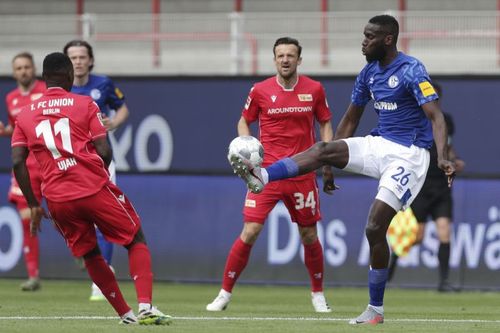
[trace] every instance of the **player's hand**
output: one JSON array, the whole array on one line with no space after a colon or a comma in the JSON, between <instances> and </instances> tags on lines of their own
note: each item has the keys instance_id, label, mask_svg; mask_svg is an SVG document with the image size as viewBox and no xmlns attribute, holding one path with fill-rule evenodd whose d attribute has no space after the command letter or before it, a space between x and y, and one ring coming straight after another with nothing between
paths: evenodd
<instances>
[{"instance_id":1,"label":"player's hand","mask_svg":"<svg viewBox=\"0 0 500 333\"><path fill-rule=\"evenodd\" d=\"M101 117L102 123L107 130L107 131L111 131L115 129L115 128L111 119L105 115L103 113L102 115L102 119Z\"/></svg>"},{"instance_id":2,"label":"player's hand","mask_svg":"<svg viewBox=\"0 0 500 333\"><path fill-rule=\"evenodd\" d=\"M448 178L448 187L451 187L456 174L456 168L455 164L451 161L443 159L442 159L438 161L438 167L442 170L443 170L445 174Z\"/></svg>"},{"instance_id":3,"label":"player's hand","mask_svg":"<svg viewBox=\"0 0 500 333\"><path fill-rule=\"evenodd\" d=\"M323 191L327 194L332 195L335 190L339 189L339 188L334 182L334 177L333 173L332 168L331 166L323 166L322 169L323 189Z\"/></svg>"},{"instance_id":4,"label":"player's hand","mask_svg":"<svg viewBox=\"0 0 500 333\"><path fill-rule=\"evenodd\" d=\"M1 120L0 122L0 135L4 135L5 133L5 126Z\"/></svg>"},{"instance_id":5,"label":"player's hand","mask_svg":"<svg viewBox=\"0 0 500 333\"><path fill-rule=\"evenodd\" d=\"M31 214L30 229L30 233L32 236L36 236L39 231L41 231L41 223L42 217L47 217L47 215L44 210L41 206L34 206L30 208Z\"/></svg>"}]
</instances>

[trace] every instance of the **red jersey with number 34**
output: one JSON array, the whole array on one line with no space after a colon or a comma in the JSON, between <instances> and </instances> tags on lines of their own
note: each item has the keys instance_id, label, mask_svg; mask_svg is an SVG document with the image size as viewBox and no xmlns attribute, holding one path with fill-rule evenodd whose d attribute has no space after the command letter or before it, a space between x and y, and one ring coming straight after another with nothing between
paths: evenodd
<instances>
[{"instance_id":1,"label":"red jersey with number 34","mask_svg":"<svg viewBox=\"0 0 500 333\"><path fill-rule=\"evenodd\" d=\"M11 147L26 146L35 156L39 164L42 177L42 193L49 200L57 202L67 201L89 196L98 192L108 181L109 176L102 159L96 152L91 142L95 139L106 135L106 130L101 121L101 112L91 97L72 94L61 88L54 87L48 89L42 97L21 110L17 117L16 125L13 133Z\"/></svg>"},{"instance_id":2,"label":"red jersey with number 34","mask_svg":"<svg viewBox=\"0 0 500 333\"><path fill-rule=\"evenodd\" d=\"M293 88L286 89L278 83L276 76L255 84L251 90L244 108L242 115L249 124L259 119L260 140L264 149L264 157L263 166L265 167L283 158L292 156L309 148L316 142L314 121L325 122L331 120L331 115L321 83L301 74Z\"/></svg>"}]
</instances>

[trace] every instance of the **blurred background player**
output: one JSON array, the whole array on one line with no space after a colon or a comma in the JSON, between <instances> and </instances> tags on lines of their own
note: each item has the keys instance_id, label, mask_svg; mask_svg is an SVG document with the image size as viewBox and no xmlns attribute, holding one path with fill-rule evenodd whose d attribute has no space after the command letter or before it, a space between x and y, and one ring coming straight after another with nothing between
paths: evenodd
<instances>
[{"instance_id":1,"label":"blurred background player","mask_svg":"<svg viewBox=\"0 0 500 333\"><path fill-rule=\"evenodd\" d=\"M370 247L370 265L368 274L369 302L365 310L356 318L350 320L349 324L379 324L384 322L384 309L383 305L390 253L386 237L389 224L398 211L409 206L423 186L430 159L428 150L432 145L434 136L438 154L438 166L447 173L449 187L455 172L454 163L448 160L446 125L438 103L438 98L425 68L420 61L397 50L399 27L397 20L389 15L378 15L370 19L363 32L362 51L368 63L357 77L351 97L351 101L337 128L334 141L317 143L309 149L290 158L285 158L263 169L250 165L239 155L229 155L233 169L247 184L248 188L257 193L273 182L305 174L325 165L331 165L345 170L379 179L378 191L369 210L365 233ZM378 117L378 124L367 137L352 137L358 126L366 105L372 98Z\"/></svg>"},{"instance_id":2,"label":"blurred background player","mask_svg":"<svg viewBox=\"0 0 500 333\"><path fill-rule=\"evenodd\" d=\"M63 51L72 61L74 68L74 80L72 90L73 93L92 97L99 107L103 115L103 123L108 131L112 131L125 122L128 117L129 113L122 93L107 76L91 74L94 64L94 56L93 49L90 44L82 40L72 40L65 45ZM113 245L104 239L102 234L98 229L97 233L99 246L107 263L111 266L113 251ZM104 300L104 297L95 284L93 283L91 293L90 300ZM116 183L116 173L114 161L110 163L109 170L112 183Z\"/></svg>"},{"instance_id":3,"label":"blurred background player","mask_svg":"<svg viewBox=\"0 0 500 333\"><path fill-rule=\"evenodd\" d=\"M8 124L5 126L0 120L0 135L5 136L11 136L13 132L16 118L22 107L41 97L45 91L46 87L44 82L36 79L36 72L32 54L27 52L23 52L16 55L12 60L13 76L17 83L17 88L8 93L6 97L6 103L8 115ZM30 217L30 210L24 197L16 181L14 176L12 176L8 197L9 201L15 204L21 218L23 229L23 250L26 267L28 275L28 280L21 284L22 291L34 291L40 289L39 268L39 241L36 235L31 236L29 231ZM38 200L41 201L41 181L38 163L31 153L27 160L27 165L30 171L31 183Z\"/></svg>"},{"instance_id":4,"label":"blurred background player","mask_svg":"<svg viewBox=\"0 0 500 333\"><path fill-rule=\"evenodd\" d=\"M150 252L141 227L141 221L132 204L120 189L110 181L107 169L112 159L112 151L107 139L107 132L99 109L90 97L70 93L73 80L73 64L67 56L60 52L47 55L43 63L43 77L48 87L47 91L38 101L27 106L20 112L12 137L12 158L14 173L31 210L31 232L35 234L40 229L41 217L45 214L32 190L26 165L26 159L30 151L35 155L42 173L44 192L51 219L65 239L74 256L83 257L89 275L121 318L120 324L167 325L172 319L151 305L153 277ZM130 274L133 279L139 305L137 317L124 299L113 273L101 254L96 238L95 224L111 240L124 246L128 251Z\"/></svg>"},{"instance_id":5,"label":"blurred background player","mask_svg":"<svg viewBox=\"0 0 500 333\"><path fill-rule=\"evenodd\" d=\"M301 63L301 47L296 39L286 37L277 39L273 47L274 59L277 75L255 84L251 90L237 127L238 135L251 135L249 124L259 120L260 140L264 148L264 158L263 165L267 166L280 159L295 154L312 146L315 142L314 120L318 121L321 140L330 141L334 135L330 121L331 115L322 85L306 76L297 74L297 68ZM292 221L297 224L304 248L305 262L310 278L312 291L312 303L316 312L331 312L323 293L323 276L324 270L323 249L318 239L316 223L321 219L318 190L315 171L302 176L274 183L258 195L248 192L243 209L244 221L243 230L234 243L228 255L223 275L222 288L214 301L206 306L207 311L220 311L225 309L230 301L234 285L247 264L252 247L263 228L265 220L278 201L282 200L290 213ZM324 191L331 194L333 183L332 167L324 167Z\"/></svg>"},{"instance_id":6,"label":"blurred background player","mask_svg":"<svg viewBox=\"0 0 500 333\"><path fill-rule=\"evenodd\" d=\"M436 146L434 143L430 150L430 163L425 182L419 194L415 200L411 205L413 212L418 222L418 227L416 235L416 239L413 245L421 244L425 233L425 226L430 216L436 224L437 234L439 241L438 257L439 267L439 276L438 291L443 292L447 292L457 290L449 284L449 269L450 249L451 229L453 206L452 190L448 185L446 174L437 165L437 153ZM452 144L452 137L455 132L455 127L451 115L443 113L447 127L448 133L447 147L449 159L455 163L457 172L461 172L465 165L464 161L459 158L456 153ZM389 267L389 281L393 278L398 259L397 253L392 252ZM438 84L434 83L433 85L440 99L442 98L442 89Z\"/></svg>"}]
</instances>

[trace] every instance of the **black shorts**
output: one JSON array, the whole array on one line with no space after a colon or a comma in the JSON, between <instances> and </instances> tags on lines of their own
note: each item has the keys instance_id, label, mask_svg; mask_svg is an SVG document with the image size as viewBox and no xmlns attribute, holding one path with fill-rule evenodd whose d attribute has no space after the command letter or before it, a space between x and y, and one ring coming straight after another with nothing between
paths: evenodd
<instances>
[{"instance_id":1,"label":"black shorts","mask_svg":"<svg viewBox=\"0 0 500 333\"><path fill-rule=\"evenodd\" d=\"M435 221L438 217L446 217L452 220L452 212L453 204L451 190L442 179L434 180L431 178L427 178L422 188L418 195L411 205L413 211L416 218L419 223L426 223L429 216Z\"/></svg>"}]
</instances>

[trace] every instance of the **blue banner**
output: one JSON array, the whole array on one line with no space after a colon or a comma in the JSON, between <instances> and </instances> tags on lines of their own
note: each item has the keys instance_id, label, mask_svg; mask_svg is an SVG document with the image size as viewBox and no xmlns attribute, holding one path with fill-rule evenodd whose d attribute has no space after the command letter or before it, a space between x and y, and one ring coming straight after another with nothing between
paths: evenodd
<instances>
[{"instance_id":1,"label":"blue banner","mask_svg":"<svg viewBox=\"0 0 500 333\"><path fill-rule=\"evenodd\" d=\"M120 174L117 182L130 198L141 216L144 230L151 250L156 279L180 281L220 281L227 254L242 227L242 205L246 191L243 183L236 176L196 176L128 175ZM500 180L456 180L453 188L455 200L451 256L450 261L452 281L467 288L500 288L498 273L500 266ZM318 225L325 254L325 280L327 284L361 285L366 283L369 258L369 250L364 234L365 221L377 187L377 181L367 178L344 177L337 179L341 189L332 196L321 195L322 222ZM296 225L291 223L285 207L279 203L269 216L265 228L253 249L250 262L240 279L247 282L288 283L308 283L308 276L304 267L300 239ZM438 282L437 255L438 243L434 223L428 223L424 242L413 249L407 257L401 258L399 268L393 283L397 285L434 287ZM0 276L21 277L26 274L22 257L22 232L16 211L6 201L4 194L0 199ZM49 221L45 221L40 235L41 251L41 278L65 278L86 277L85 273L77 269L63 240ZM128 270L125 249L116 247L113 264L119 278L127 278ZM0 188L7 190L10 176L3 173L0 177Z\"/></svg>"}]
</instances>

